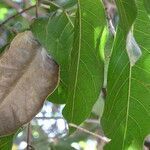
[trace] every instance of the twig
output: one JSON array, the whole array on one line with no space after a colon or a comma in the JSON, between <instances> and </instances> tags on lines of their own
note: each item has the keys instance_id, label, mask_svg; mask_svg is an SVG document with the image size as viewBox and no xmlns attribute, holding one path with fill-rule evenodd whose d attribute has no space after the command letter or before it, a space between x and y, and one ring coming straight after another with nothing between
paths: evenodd
<instances>
[{"instance_id":1,"label":"twig","mask_svg":"<svg viewBox=\"0 0 150 150\"><path fill-rule=\"evenodd\" d=\"M64 119L64 118L60 116L61 117L35 117L35 119L49 119L47 120L52 119Z\"/></svg>"},{"instance_id":2,"label":"twig","mask_svg":"<svg viewBox=\"0 0 150 150\"><path fill-rule=\"evenodd\" d=\"M77 129L84 132L89 134L97 138L98 138L106 143L110 142L112 140L108 138L107 137L96 134L85 129L72 123L69 123L69 126Z\"/></svg>"},{"instance_id":3,"label":"twig","mask_svg":"<svg viewBox=\"0 0 150 150\"><path fill-rule=\"evenodd\" d=\"M57 120L58 119L64 119L64 117L60 117L62 116L58 117L60 116L56 117L36 117L33 119L47 119L48 120L53 119ZM87 123L101 124L100 123L100 121L96 119L88 119L84 121Z\"/></svg>"},{"instance_id":4,"label":"twig","mask_svg":"<svg viewBox=\"0 0 150 150\"><path fill-rule=\"evenodd\" d=\"M61 6L60 6L54 2L52 1L47 0L43 0L42 3L43 4L48 5L52 5L58 8L61 8Z\"/></svg>"},{"instance_id":5,"label":"twig","mask_svg":"<svg viewBox=\"0 0 150 150\"><path fill-rule=\"evenodd\" d=\"M87 123L100 124L100 121L96 119L88 119L84 121L86 122Z\"/></svg>"},{"instance_id":6,"label":"twig","mask_svg":"<svg viewBox=\"0 0 150 150\"><path fill-rule=\"evenodd\" d=\"M35 12L36 10L35 14L36 12L36 17L37 19L39 15L38 14L39 1L40 0L36 0L36 7Z\"/></svg>"},{"instance_id":7,"label":"twig","mask_svg":"<svg viewBox=\"0 0 150 150\"><path fill-rule=\"evenodd\" d=\"M12 7L17 10L21 9L20 8L20 6L16 3L10 0L3 0L5 3L11 7Z\"/></svg>"},{"instance_id":8,"label":"twig","mask_svg":"<svg viewBox=\"0 0 150 150\"><path fill-rule=\"evenodd\" d=\"M16 9L17 12L19 12L23 10L20 6L21 5L19 5L11 0L4 0L5 3L8 3L6 4L15 9ZM31 16L26 12L27 13L23 13L22 16L30 20L31 20Z\"/></svg>"},{"instance_id":9,"label":"twig","mask_svg":"<svg viewBox=\"0 0 150 150\"><path fill-rule=\"evenodd\" d=\"M31 135L32 137L31 132L32 132L31 129L31 125L32 124L28 123L27 130L27 150L30 150L31 146L32 148L31 143Z\"/></svg>"},{"instance_id":10,"label":"twig","mask_svg":"<svg viewBox=\"0 0 150 150\"><path fill-rule=\"evenodd\" d=\"M13 15L8 18L3 22L0 24L0 28L2 26L10 20L18 16L19 15L20 15L25 12L36 7L36 5L33 5L19 12L14 15Z\"/></svg>"}]
</instances>

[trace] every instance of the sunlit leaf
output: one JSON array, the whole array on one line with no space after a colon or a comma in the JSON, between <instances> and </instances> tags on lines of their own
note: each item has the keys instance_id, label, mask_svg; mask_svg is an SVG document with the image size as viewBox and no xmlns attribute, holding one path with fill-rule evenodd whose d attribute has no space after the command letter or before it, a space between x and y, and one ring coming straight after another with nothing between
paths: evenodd
<instances>
[{"instance_id":1,"label":"sunlit leaf","mask_svg":"<svg viewBox=\"0 0 150 150\"><path fill-rule=\"evenodd\" d=\"M6 8L0 8L0 21L5 19L7 12L8 14L8 9Z\"/></svg>"},{"instance_id":2,"label":"sunlit leaf","mask_svg":"<svg viewBox=\"0 0 150 150\"><path fill-rule=\"evenodd\" d=\"M71 55L71 63L69 73L69 81L68 96L67 103L64 109L63 114L65 118L66 118L68 122L72 122L76 124L80 124L81 123L89 116L91 111L94 104L97 100L99 96L103 80L103 63L100 56L98 48L99 46L100 39L103 29L105 25L105 17L103 7L101 1L97 0L78 0L78 9L76 17L75 32L74 38L73 49Z\"/></svg>"}]
</instances>

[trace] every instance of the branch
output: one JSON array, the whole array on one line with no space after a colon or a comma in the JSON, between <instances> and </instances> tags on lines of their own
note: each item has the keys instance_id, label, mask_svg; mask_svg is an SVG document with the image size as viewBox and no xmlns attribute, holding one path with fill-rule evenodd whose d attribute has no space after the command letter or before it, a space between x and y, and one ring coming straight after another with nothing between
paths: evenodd
<instances>
[{"instance_id":1,"label":"branch","mask_svg":"<svg viewBox=\"0 0 150 150\"><path fill-rule=\"evenodd\" d=\"M11 7L15 9L16 9L17 12L19 12L23 10L20 6L21 5L19 5L16 3L10 0L4 0L5 3ZM32 18L28 13L24 13L21 15L29 20L33 19Z\"/></svg>"},{"instance_id":2,"label":"branch","mask_svg":"<svg viewBox=\"0 0 150 150\"><path fill-rule=\"evenodd\" d=\"M32 133L31 129L31 125L32 124L28 123L27 130L27 150L30 150L31 146L32 148L31 143L31 135L32 137L31 133Z\"/></svg>"},{"instance_id":3,"label":"branch","mask_svg":"<svg viewBox=\"0 0 150 150\"><path fill-rule=\"evenodd\" d=\"M36 7L35 11L36 17L37 19L39 15L38 14L38 8L40 4L40 1L38 0L36 0Z\"/></svg>"},{"instance_id":4,"label":"branch","mask_svg":"<svg viewBox=\"0 0 150 150\"><path fill-rule=\"evenodd\" d=\"M84 121L86 122L87 123L100 124L100 121L96 119L88 119Z\"/></svg>"},{"instance_id":5,"label":"branch","mask_svg":"<svg viewBox=\"0 0 150 150\"><path fill-rule=\"evenodd\" d=\"M17 10L21 7L18 5L19 4L12 2L14 1L8 0L3 0L7 5Z\"/></svg>"},{"instance_id":6,"label":"branch","mask_svg":"<svg viewBox=\"0 0 150 150\"><path fill-rule=\"evenodd\" d=\"M35 117L35 119L49 119L47 120L53 119L57 119L55 120L60 119L64 119L64 118L60 116L61 117L57 116L59 117Z\"/></svg>"},{"instance_id":7,"label":"branch","mask_svg":"<svg viewBox=\"0 0 150 150\"><path fill-rule=\"evenodd\" d=\"M108 143L112 140L108 138L107 137L96 134L85 129L72 123L69 123L69 126L77 129L84 132L89 134L97 138L98 138L106 143Z\"/></svg>"},{"instance_id":8,"label":"branch","mask_svg":"<svg viewBox=\"0 0 150 150\"><path fill-rule=\"evenodd\" d=\"M60 119L64 119L65 121L64 117L59 116L57 117L36 117L33 119L47 119L48 120L53 119L57 120ZM87 123L100 124L100 121L96 119L88 119L84 121Z\"/></svg>"},{"instance_id":9,"label":"branch","mask_svg":"<svg viewBox=\"0 0 150 150\"><path fill-rule=\"evenodd\" d=\"M0 24L0 28L2 26L10 20L18 16L19 15L20 15L27 11L36 7L36 5L32 5L34 6L31 6L19 12L14 15L13 15L8 18L3 22Z\"/></svg>"},{"instance_id":10,"label":"branch","mask_svg":"<svg viewBox=\"0 0 150 150\"><path fill-rule=\"evenodd\" d=\"M72 123L69 123L69 126L77 129L81 131L89 134L105 142L106 143L110 142L112 140L104 136L99 135L89 131L88 130L76 125ZM35 119L64 119L64 118L60 116L61 117L35 117ZM91 123L99 124L99 120L92 119L88 119L84 122Z\"/></svg>"}]
</instances>

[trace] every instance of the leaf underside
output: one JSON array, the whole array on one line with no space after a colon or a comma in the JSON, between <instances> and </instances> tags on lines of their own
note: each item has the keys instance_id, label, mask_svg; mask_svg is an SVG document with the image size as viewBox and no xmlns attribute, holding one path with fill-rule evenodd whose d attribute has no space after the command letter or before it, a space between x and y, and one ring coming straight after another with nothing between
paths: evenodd
<instances>
[{"instance_id":1,"label":"leaf underside","mask_svg":"<svg viewBox=\"0 0 150 150\"><path fill-rule=\"evenodd\" d=\"M42 106L44 101L49 94L54 90L57 84L58 80L59 73L59 69L58 65L54 62L52 58L48 56L46 50L40 46L38 42L35 39L30 31L25 31L27 32L20 33L15 37L11 43L9 48L7 48L2 54L0 58L0 136L6 135L16 131L20 127L24 124L28 122L38 113Z\"/></svg>"}]
</instances>

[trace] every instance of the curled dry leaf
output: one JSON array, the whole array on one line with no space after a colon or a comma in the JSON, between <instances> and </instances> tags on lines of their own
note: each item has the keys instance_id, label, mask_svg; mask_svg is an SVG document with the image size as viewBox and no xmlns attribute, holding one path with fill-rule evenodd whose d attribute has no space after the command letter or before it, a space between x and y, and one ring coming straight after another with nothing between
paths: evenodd
<instances>
[{"instance_id":1,"label":"curled dry leaf","mask_svg":"<svg viewBox=\"0 0 150 150\"><path fill-rule=\"evenodd\" d=\"M34 38L30 31L25 31L27 32L20 33L15 37L7 50L1 55L0 60L0 136L4 135L9 134L15 131L24 124L28 122L38 113L42 106L44 101L49 94L56 88L58 82L59 74L59 67L51 57L47 55L47 53L45 49L41 47L41 46Z\"/></svg>"}]
</instances>

